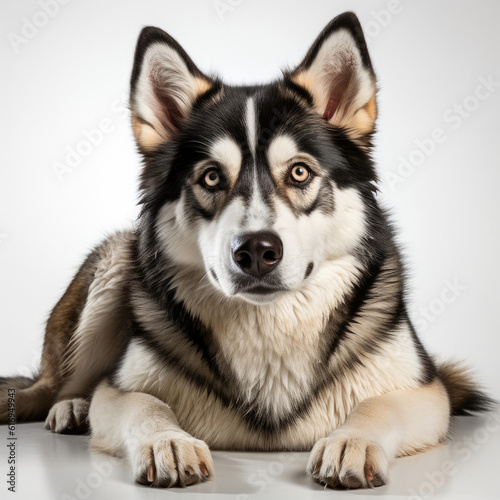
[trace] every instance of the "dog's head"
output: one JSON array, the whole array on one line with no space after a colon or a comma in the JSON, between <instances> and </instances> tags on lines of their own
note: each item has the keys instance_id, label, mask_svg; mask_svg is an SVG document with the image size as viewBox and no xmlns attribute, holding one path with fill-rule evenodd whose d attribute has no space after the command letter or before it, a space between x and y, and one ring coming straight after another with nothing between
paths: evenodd
<instances>
[{"instance_id":1,"label":"dog's head","mask_svg":"<svg viewBox=\"0 0 500 500\"><path fill-rule=\"evenodd\" d=\"M229 86L202 73L175 40L157 28L145 28L139 36L131 82L131 106L134 134L145 159L145 167L142 180L143 214L154 228L157 241L173 265L204 269L213 285L228 296L237 296L251 303L269 303L288 290L297 290L320 270L324 264L354 252L366 234L365 199L372 195L375 173L369 156L370 140L376 117L376 82L361 27L355 14L347 13L337 17L325 28L296 69L285 72L282 79L267 85L243 87Z\"/></svg>"}]
</instances>

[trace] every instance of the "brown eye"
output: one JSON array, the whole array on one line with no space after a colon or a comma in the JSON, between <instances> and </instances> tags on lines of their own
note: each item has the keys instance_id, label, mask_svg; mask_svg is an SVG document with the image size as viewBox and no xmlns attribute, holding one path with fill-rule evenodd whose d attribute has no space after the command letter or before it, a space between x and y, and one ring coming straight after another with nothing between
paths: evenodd
<instances>
[{"instance_id":1,"label":"brown eye","mask_svg":"<svg viewBox=\"0 0 500 500\"><path fill-rule=\"evenodd\" d=\"M292 168L290 176L292 181L296 183L303 183L308 180L310 176L310 172L309 171L304 165L300 164L295 164Z\"/></svg>"},{"instance_id":2,"label":"brown eye","mask_svg":"<svg viewBox=\"0 0 500 500\"><path fill-rule=\"evenodd\" d=\"M214 187L218 185L220 181L220 177L219 173L215 170L210 170L205 174L204 178L204 182L207 186L212 187Z\"/></svg>"}]
</instances>

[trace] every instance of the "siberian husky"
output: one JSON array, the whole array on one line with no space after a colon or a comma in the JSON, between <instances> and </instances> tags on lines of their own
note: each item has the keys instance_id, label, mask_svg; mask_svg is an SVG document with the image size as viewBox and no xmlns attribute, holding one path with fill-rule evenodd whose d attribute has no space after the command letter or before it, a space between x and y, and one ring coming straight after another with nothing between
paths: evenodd
<instances>
[{"instance_id":1,"label":"siberian husky","mask_svg":"<svg viewBox=\"0 0 500 500\"><path fill-rule=\"evenodd\" d=\"M329 22L299 65L268 85L232 86L203 73L174 39L156 27L145 27L139 35L131 79L130 102L133 132L144 161L141 186L141 214L134 229L110 236L88 256L48 319L40 371L36 378L1 378L0 423L9 421L8 394L15 392L17 421L45 419L46 428L57 433L90 431L93 448L127 458L137 482L160 487L185 486L205 481L215 474L209 449L240 450L311 450L307 471L315 481L334 487L363 488L386 484L390 463L398 456L418 453L445 441L451 416L486 410L491 402L458 363L436 364L420 342L407 314L403 265L387 215L376 201L376 172L370 155L377 113L377 81L359 21L353 13L344 13Z\"/></svg>"}]
</instances>

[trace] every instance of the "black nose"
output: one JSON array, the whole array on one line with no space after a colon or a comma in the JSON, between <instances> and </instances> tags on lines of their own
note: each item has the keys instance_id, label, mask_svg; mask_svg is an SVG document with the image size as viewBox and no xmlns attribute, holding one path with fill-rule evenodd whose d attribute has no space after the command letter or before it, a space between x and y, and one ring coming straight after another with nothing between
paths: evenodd
<instances>
[{"instance_id":1,"label":"black nose","mask_svg":"<svg viewBox=\"0 0 500 500\"><path fill-rule=\"evenodd\" d=\"M237 264L245 273L260 277L272 271L279 263L283 254L283 245L281 239L275 234L271 232L258 232L240 235L234 238L232 244L233 258Z\"/></svg>"}]
</instances>

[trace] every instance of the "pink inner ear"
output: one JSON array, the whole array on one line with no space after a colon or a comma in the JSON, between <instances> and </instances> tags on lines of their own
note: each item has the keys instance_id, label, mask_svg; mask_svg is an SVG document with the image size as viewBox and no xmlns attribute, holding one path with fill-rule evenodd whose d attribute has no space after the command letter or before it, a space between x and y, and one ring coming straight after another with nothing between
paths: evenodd
<instances>
[{"instance_id":1,"label":"pink inner ear","mask_svg":"<svg viewBox=\"0 0 500 500\"><path fill-rule=\"evenodd\" d=\"M352 77L351 71L345 70L344 74L336 76L330 85L327 104L323 113L323 118L329 122L343 101L348 100L353 89L350 89ZM349 103L344 103L345 108Z\"/></svg>"},{"instance_id":2,"label":"pink inner ear","mask_svg":"<svg viewBox=\"0 0 500 500\"><path fill-rule=\"evenodd\" d=\"M154 74L150 74L149 77L154 97L154 102L152 106L154 114L160 121L168 133L174 133L180 126L183 116L178 104L173 96L169 93L168 89L157 80Z\"/></svg>"},{"instance_id":3,"label":"pink inner ear","mask_svg":"<svg viewBox=\"0 0 500 500\"><path fill-rule=\"evenodd\" d=\"M330 93L330 96L326 107L323 114L323 118L328 121L332 118L339 105L340 101L338 97L333 93Z\"/></svg>"}]
</instances>

